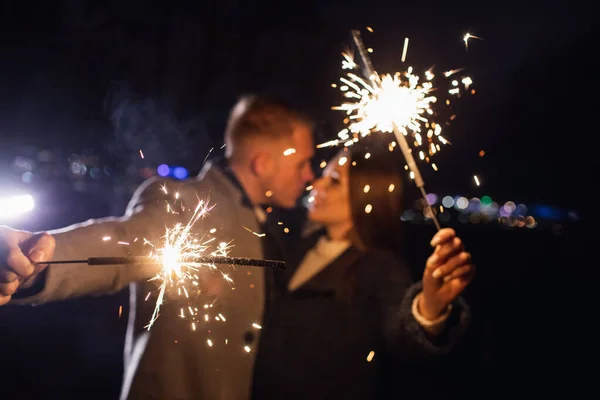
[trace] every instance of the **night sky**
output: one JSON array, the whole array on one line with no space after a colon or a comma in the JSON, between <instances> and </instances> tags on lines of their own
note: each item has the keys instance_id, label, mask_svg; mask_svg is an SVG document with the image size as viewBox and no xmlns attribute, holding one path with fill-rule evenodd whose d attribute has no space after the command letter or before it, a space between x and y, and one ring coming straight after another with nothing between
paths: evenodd
<instances>
[{"instance_id":1,"label":"night sky","mask_svg":"<svg viewBox=\"0 0 600 400\"><path fill-rule=\"evenodd\" d=\"M467 191L471 195L491 194L504 200L518 199L576 208L581 206L563 190L569 178L584 182L573 170L590 170L591 161L582 159L587 140L598 141L587 133L586 112L579 108L595 83L582 71L593 66L593 23L583 7L512 1L489 5L484 2L403 2L367 7L364 2L295 2L287 8L241 1L210 2L201 6L182 1L152 7L136 1L66 1L3 5L0 13L6 32L2 37L0 124L4 150L23 144L74 151L89 148L116 161L139 163L138 149L143 149L147 166L154 167L164 162L179 163L197 172L210 148L221 145L222 128L229 108L239 94L246 91L268 91L284 96L313 113L320 123L318 135L326 141L341 128L341 117L328 109L340 101L339 93L328 86L339 78L340 53L350 42L349 29L362 29L367 46L374 47L374 64L381 72L398 70L404 37L410 37L408 62L416 68L465 69L475 82L476 98L462 100L456 121L445 133L455 146L440 155L440 173L426 171L426 178L439 190ZM472 40L467 52L461 39L467 31L485 40ZM476 172L485 185L475 189L471 176ZM582 139L568 140L566 130L581 131L573 135ZM538 179L540 175L554 175L552 182ZM487 157L477 159L480 149L486 150ZM365 32L366 25L374 28L374 34Z\"/></svg>"},{"instance_id":2,"label":"night sky","mask_svg":"<svg viewBox=\"0 0 600 400\"><path fill-rule=\"evenodd\" d=\"M471 196L491 195L494 199L548 205L576 211L581 218L589 221L594 204L592 174L599 166L592 153L599 143L595 125L598 85L596 70L598 32L590 6L533 1L475 2L420 2L296 1L284 6L272 6L268 2L236 1L185 2L107 1L4 2L0 7L0 58L0 182L10 187L30 187L7 174L16 156L47 149L68 157L71 153L96 155L111 167L112 178L104 183L115 187L127 177L128 188L119 191L119 200L105 199L96 205L92 195L50 221L23 223L31 229L53 228L82 219L121 211L130 188L140 183L143 177L126 172L146 167L154 171L160 163L182 165L196 174L211 148L220 148L225 118L238 95L253 90L281 95L311 113L317 119L317 141L331 140L341 128L341 115L329 109L342 99L330 86L340 75L341 52L350 42L349 30L361 29L367 46L374 48L373 61L379 72L393 72L401 68L400 57L405 36L410 38L407 62L422 71L433 65L439 71L463 67L474 82L475 95L464 97L457 107L457 118L444 134L454 144L439 155L440 172L423 167L428 190ZM103 371L118 365L120 333L124 324L109 328L112 339L106 346L117 355ZM63 186L39 184L33 191L63 191ZM467 52L461 38L468 32L484 39L470 41ZM118 389L118 370L113 373L108 394ZM481 188L473 184L473 173L482 179ZM326 158L332 152L320 151L316 158ZM544 248L546 238L540 240L537 249ZM100 310L104 303L88 303ZM73 195L64 191L63 199Z\"/></svg>"}]
</instances>

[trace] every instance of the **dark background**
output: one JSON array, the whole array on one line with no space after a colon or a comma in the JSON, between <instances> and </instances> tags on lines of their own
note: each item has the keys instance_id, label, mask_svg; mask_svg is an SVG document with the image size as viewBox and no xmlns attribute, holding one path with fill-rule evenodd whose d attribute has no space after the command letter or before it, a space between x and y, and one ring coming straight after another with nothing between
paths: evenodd
<instances>
[{"instance_id":1,"label":"dark background","mask_svg":"<svg viewBox=\"0 0 600 400\"><path fill-rule=\"evenodd\" d=\"M423 70L434 64L440 70L465 67L475 83L476 95L461 99L456 119L444 135L454 143L435 160L441 171L422 168L429 191L444 195L472 197L490 196L501 205L510 200L536 211L537 225L534 229L511 227L501 223L475 224L460 219L457 211L443 224L457 228L479 266L476 280L465 295L474 310L474 327L467 343L452 363L432 372L426 384L443 390L448 397L527 393L549 394L560 388L582 389L575 379L577 344L582 344L586 318L579 320L581 281L587 281L586 236L593 217L595 172L599 162L593 156L598 140L594 118L598 88L596 69L598 29L593 22L593 14L584 5L514 1L490 4L463 2L392 3L299 1L282 6L250 1L188 2L74 1L4 2L0 7L0 185L0 197L26 192L36 198L36 210L10 225L33 230L57 228L89 218L122 214L131 192L161 164L182 165L195 175L212 147L220 148L224 121L238 94L248 91L267 91L283 96L312 113L318 121L317 134L321 141L331 139L341 127L341 116L329 108L340 101L339 93L329 87L340 78L340 53L349 42L349 29L362 29L366 44L374 49L373 59L380 72L399 70L404 37L410 37L407 62ZM128 303L126 291L115 296L74 300L32 308L9 306L0 308L0 378L2 398L116 398L122 371L121 355ZM434 231L430 224L407 222L409 255L417 277L428 252L427 244ZM467 52L461 39L467 31L485 40L471 40ZM316 161L330 157L331 151L320 151ZM474 186L472 175L477 174L483 185ZM368 25L375 30L371 35L363 29Z\"/></svg>"}]
</instances>

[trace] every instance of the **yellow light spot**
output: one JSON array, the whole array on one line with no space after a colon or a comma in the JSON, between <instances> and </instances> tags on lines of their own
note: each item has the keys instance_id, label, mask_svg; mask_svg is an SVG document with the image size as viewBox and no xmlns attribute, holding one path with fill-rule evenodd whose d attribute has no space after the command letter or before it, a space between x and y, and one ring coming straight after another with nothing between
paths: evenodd
<instances>
[{"instance_id":1,"label":"yellow light spot","mask_svg":"<svg viewBox=\"0 0 600 400\"><path fill-rule=\"evenodd\" d=\"M368 361L366 362L371 362L373 360L375 353L374 351L370 351L368 355L366 360Z\"/></svg>"}]
</instances>

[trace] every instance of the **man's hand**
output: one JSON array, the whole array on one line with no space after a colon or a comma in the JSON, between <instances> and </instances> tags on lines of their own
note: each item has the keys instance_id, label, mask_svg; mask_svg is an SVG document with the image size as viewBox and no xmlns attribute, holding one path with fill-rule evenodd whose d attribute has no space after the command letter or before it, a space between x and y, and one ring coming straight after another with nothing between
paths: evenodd
<instances>
[{"instance_id":1,"label":"man's hand","mask_svg":"<svg viewBox=\"0 0 600 400\"><path fill-rule=\"evenodd\" d=\"M0 227L0 305L4 305L10 301L11 297L26 280L32 278L44 269L45 265L35 264L37 263L50 260L53 255L55 247L55 241L53 237L47 234L33 234L29 232L22 231L18 231L5 227Z\"/></svg>"},{"instance_id":2,"label":"man's hand","mask_svg":"<svg viewBox=\"0 0 600 400\"><path fill-rule=\"evenodd\" d=\"M445 228L438 231L430 243L435 249L432 255L428 258L423 276L423 293L419 303L419 311L424 318L435 321L446 309L459 295L471 281L475 272L475 267L472 263L470 254L464 251L463 242L456 236L456 232L450 228Z\"/></svg>"}]
</instances>

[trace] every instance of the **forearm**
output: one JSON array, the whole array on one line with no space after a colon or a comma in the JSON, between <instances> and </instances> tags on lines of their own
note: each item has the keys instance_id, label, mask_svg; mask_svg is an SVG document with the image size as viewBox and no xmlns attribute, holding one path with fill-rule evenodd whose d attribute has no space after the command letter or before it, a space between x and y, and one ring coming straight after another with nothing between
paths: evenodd
<instances>
[{"instance_id":1,"label":"forearm","mask_svg":"<svg viewBox=\"0 0 600 400\"><path fill-rule=\"evenodd\" d=\"M423 294L421 291L414 299L412 303L411 310L411 314L430 338L436 338L443 330L445 328L446 322L452 310L452 305L449 305L445 311L441 315L434 319L427 318L422 314L420 305L422 298Z\"/></svg>"},{"instance_id":2,"label":"forearm","mask_svg":"<svg viewBox=\"0 0 600 400\"><path fill-rule=\"evenodd\" d=\"M401 301L389 305L385 313L384 326L384 331L389 350L395 354L398 358L404 361L419 362L427 360L431 357L446 354L453 350L460 341L469 323L469 311L465 303L460 299L454 304L446 319L442 321L433 321L440 323L435 325L433 331L415 315L415 300L422 288L420 283L410 287Z\"/></svg>"},{"instance_id":3,"label":"forearm","mask_svg":"<svg viewBox=\"0 0 600 400\"><path fill-rule=\"evenodd\" d=\"M33 304L95 294L110 294L120 290L133 281L150 279L158 271L155 266L142 265L90 266L82 262L81 264L58 264L48 266L44 273L27 282L14 298L13 303ZM90 257L115 257L147 254L149 249L143 246L144 233L153 233L143 214L130 219L110 218L89 221L51 232L57 242L53 260L84 260Z\"/></svg>"}]
</instances>

